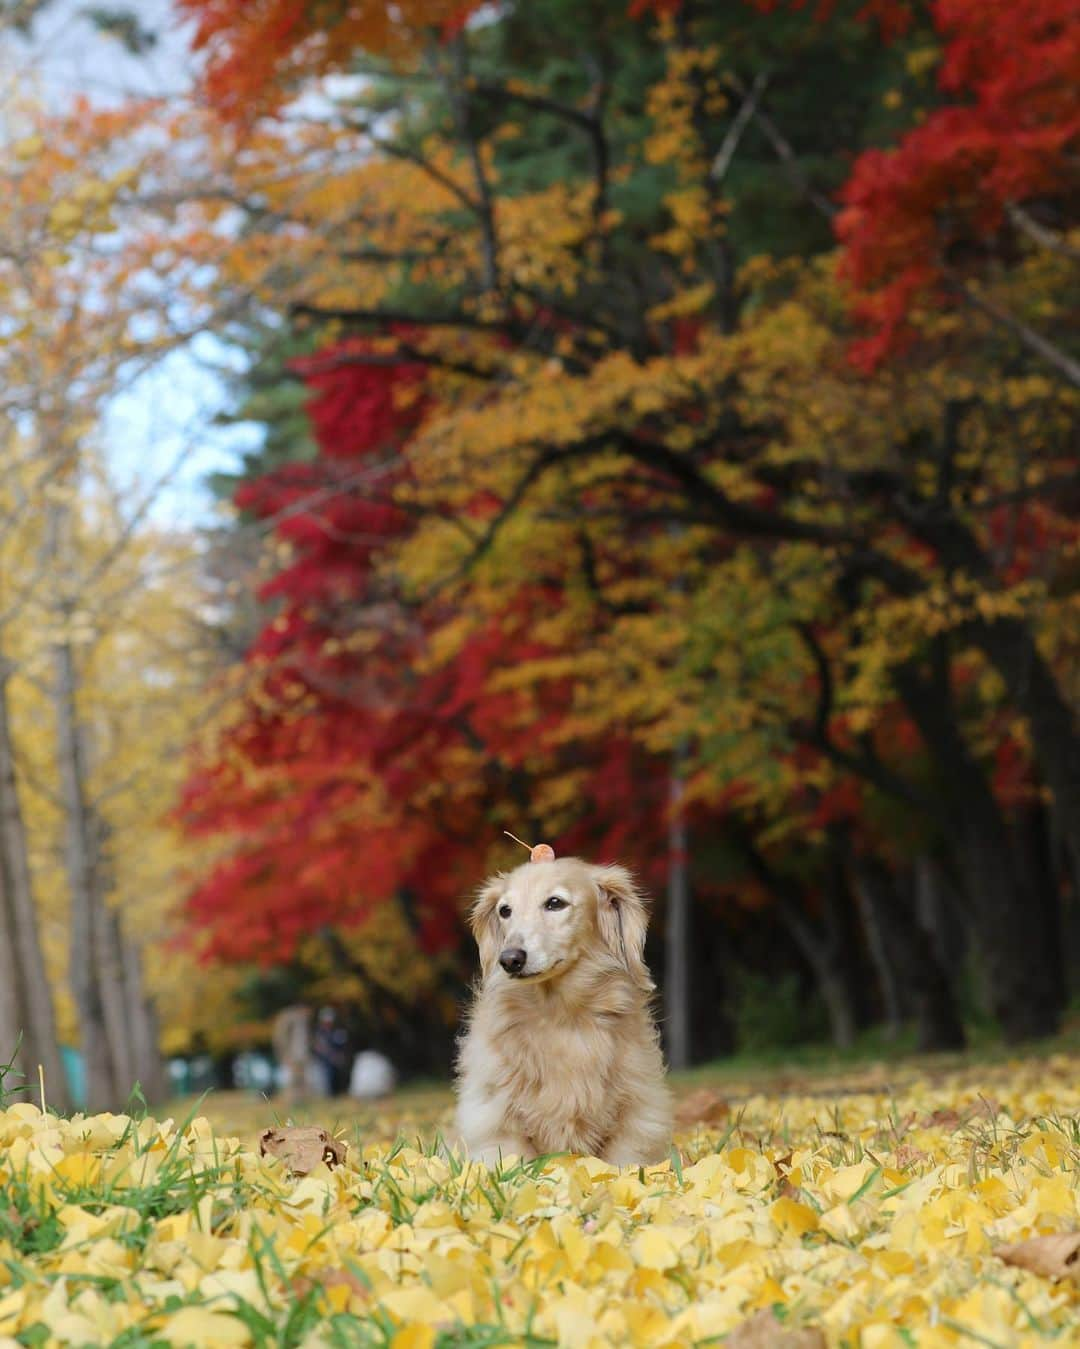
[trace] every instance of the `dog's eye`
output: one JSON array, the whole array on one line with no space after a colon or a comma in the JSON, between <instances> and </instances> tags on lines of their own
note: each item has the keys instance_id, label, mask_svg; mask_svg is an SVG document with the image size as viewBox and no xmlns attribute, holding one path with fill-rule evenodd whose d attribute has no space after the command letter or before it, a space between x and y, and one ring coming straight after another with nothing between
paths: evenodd
<instances>
[{"instance_id":1,"label":"dog's eye","mask_svg":"<svg viewBox=\"0 0 1080 1349\"><path fill-rule=\"evenodd\" d=\"M512 912L511 907L507 904L503 904L499 906L498 911L499 916L505 919L510 917Z\"/></svg>"},{"instance_id":2,"label":"dog's eye","mask_svg":"<svg viewBox=\"0 0 1080 1349\"><path fill-rule=\"evenodd\" d=\"M556 911L564 909L568 906L568 902L560 896L551 896L545 902L544 909L548 911Z\"/></svg>"}]
</instances>

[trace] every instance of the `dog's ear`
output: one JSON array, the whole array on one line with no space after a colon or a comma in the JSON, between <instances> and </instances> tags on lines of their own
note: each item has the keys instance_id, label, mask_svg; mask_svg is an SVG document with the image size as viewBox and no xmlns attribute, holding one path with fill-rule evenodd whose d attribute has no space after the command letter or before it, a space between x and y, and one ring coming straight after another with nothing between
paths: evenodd
<instances>
[{"instance_id":1,"label":"dog's ear","mask_svg":"<svg viewBox=\"0 0 1080 1349\"><path fill-rule=\"evenodd\" d=\"M592 873L598 892L598 922L601 938L606 946L624 965L639 987L650 990L655 987L643 958L648 915L644 896L637 886L631 873L620 865L593 866Z\"/></svg>"},{"instance_id":2,"label":"dog's ear","mask_svg":"<svg viewBox=\"0 0 1080 1349\"><path fill-rule=\"evenodd\" d=\"M506 887L506 877L504 873L497 873L486 881L477 893L469 913L469 925L478 945L482 973L485 979L494 966L499 953L498 928L496 909Z\"/></svg>"}]
</instances>

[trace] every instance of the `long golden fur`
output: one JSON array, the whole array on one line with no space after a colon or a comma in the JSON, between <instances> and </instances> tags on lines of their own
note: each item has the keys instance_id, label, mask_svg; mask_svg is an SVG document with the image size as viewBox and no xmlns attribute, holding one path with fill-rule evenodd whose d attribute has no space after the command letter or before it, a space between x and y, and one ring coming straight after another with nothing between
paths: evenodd
<instances>
[{"instance_id":1,"label":"long golden fur","mask_svg":"<svg viewBox=\"0 0 1080 1349\"><path fill-rule=\"evenodd\" d=\"M671 1106L657 1030L649 1005L654 986L642 956L648 915L632 876L620 866L596 866L570 858L524 865L491 878L479 892L469 918L480 953L481 976L459 1057L457 1127L470 1156L489 1163L509 1154L530 1157L559 1151L596 1156L617 1165L656 1163L670 1154Z\"/></svg>"}]
</instances>

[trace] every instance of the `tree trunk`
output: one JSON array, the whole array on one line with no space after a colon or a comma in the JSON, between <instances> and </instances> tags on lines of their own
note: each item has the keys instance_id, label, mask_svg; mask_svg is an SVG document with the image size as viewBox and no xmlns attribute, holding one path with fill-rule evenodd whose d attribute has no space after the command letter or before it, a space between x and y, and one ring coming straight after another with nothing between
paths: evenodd
<instances>
[{"instance_id":1,"label":"tree trunk","mask_svg":"<svg viewBox=\"0 0 1080 1349\"><path fill-rule=\"evenodd\" d=\"M153 1105L166 1097L166 1076L159 1043L159 1028L156 1007L144 991L141 952L139 947L121 931L120 942L124 977L123 984L130 1032L134 1076L148 1104Z\"/></svg>"},{"instance_id":2,"label":"tree trunk","mask_svg":"<svg viewBox=\"0 0 1080 1349\"><path fill-rule=\"evenodd\" d=\"M28 1077L34 1076L40 1063L45 1080L47 1100L61 1112L71 1108L70 1093L58 1043L53 999L41 945L37 910L33 893L26 828L18 793L8 699L9 670L0 651L0 865L6 897L6 930L15 966L15 981L10 988L18 999L22 1045L20 1057ZM8 1047L0 1041L0 1052L6 1055Z\"/></svg>"},{"instance_id":3,"label":"tree trunk","mask_svg":"<svg viewBox=\"0 0 1080 1349\"><path fill-rule=\"evenodd\" d=\"M730 1014L731 963L733 958L730 945L730 934L722 924L710 921L697 927L693 944L694 964L690 982L691 1000L691 1042L698 1061L709 1061L731 1055L735 1049L735 1033Z\"/></svg>"},{"instance_id":4,"label":"tree trunk","mask_svg":"<svg viewBox=\"0 0 1080 1349\"><path fill-rule=\"evenodd\" d=\"M144 1096L149 1100L141 1069L149 1075L151 1093L161 1075L159 1058L143 1044L149 1037L145 1024L149 1011L142 996L141 975L137 951L132 959L118 912L108 904L108 893L111 888L111 873L107 847L108 827L97 809L87 805L87 817L93 852L93 877L96 890L94 916L96 931L98 974L108 1039L112 1076L121 1100L126 1100L138 1080ZM156 1029L151 1038L156 1042Z\"/></svg>"},{"instance_id":5,"label":"tree trunk","mask_svg":"<svg viewBox=\"0 0 1080 1349\"><path fill-rule=\"evenodd\" d=\"M893 972L892 976L910 999L916 1020L918 1049L923 1052L960 1049L965 1046L966 1038L953 993L949 972L937 959L929 933L918 923L913 904L906 903L897 890L895 879L882 865L868 858L856 856L851 859L857 888L864 909L880 932L885 959Z\"/></svg>"},{"instance_id":6,"label":"tree trunk","mask_svg":"<svg viewBox=\"0 0 1080 1349\"><path fill-rule=\"evenodd\" d=\"M844 978L843 973L834 966L825 963L815 969L818 987L824 1001L829 1021L831 1041L839 1049L848 1049L854 1045L857 1033L857 1017L848 981Z\"/></svg>"},{"instance_id":7,"label":"tree trunk","mask_svg":"<svg viewBox=\"0 0 1080 1349\"><path fill-rule=\"evenodd\" d=\"M1074 998L1080 990L1080 860L1067 849L1061 836L1057 814L1051 810L1050 817L1052 852L1052 864L1055 874L1063 879L1062 910L1063 952L1067 995Z\"/></svg>"},{"instance_id":8,"label":"tree trunk","mask_svg":"<svg viewBox=\"0 0 1080 1349\"><path fill-rule=\"evenodd\" d=\"M68 630L74 606L63 585L77 573L77 560L73 555L70 510L60 498L49 505L44 550L57 578L57 593L52 616L58 630L52 647L53 673L52 701L55 720L57 761L64 818L65 857L70 903L69 946L69 983L78 1018L86 1086L87 1109L92 1112L108 1109L117 1103L117 1092L100 978L101 950L101 925L96 913L100 900L100 884L97 872L97 842L87 798L86 745L78 708L78 678L74 653Z\"/></svg>"},{"instance_id":9,"label":"tree trunk","mask_svg":"<svg viewBox=\"0 0 1080 1349\"><path fill-rule=\"evenodd\" d=\"M845 861L847 850L846 831L840 826L831 826L828 831L829 843L828 862L823 899L824 929L830 967L835 968L846 983L857 1030L865 1028L874 1020L870 989L872 973L867 969L860 939L858 904L851 890Z\"/></svg>"},{"instance_id":10,"label":"tree trunk","mask_svg":"<svg viewBox=\"0 0 1080 1349\"><path fill-rule=\"evenodd\" d=\"M972 623L966 632L989 658L1003 678L1013 701L1028 720L1035 756L1054 798L1054 808L1065 845L1080 868L1080 732L1075 714L1042 656L1028 627L1020 619L999 619L994 622Z\"/></svg>"},{"instance_id":11,"label":"tree trunk","mask_svg":"<svg viewBox=\"0 0 1080 1349\"><path fill-rule=\"evenodd\" d=\"M907 1018L909 1003L894 951L890 947L891 931L879 907L856 876L853 888L858 901L867 937L867 941L876 970L881 991L886 1031L889 1039L897 1039Z\"/></svg>"},{"instance_id":12,"label":"tree trunk","mask_svg":"<svg viewBox=\"0 0 1080 1349\"><path fill-rule=\"evenodd\" d=\"M76 678L73 652L67 638L61 638L54 650L55 677L54 694L59 768L65 817L66 863L71 905L69 975L71 989L79 1021L86 1080L87 1110L99 1112L116 1104L118 1096L110 1050L105 1008L100 979L100 923L97 918L98 892L86 797L84 749L76 708Z\"/></svg>"},{"instance_id":13,"label":"tree trunk","mask_svg":"<svg viewBox=\"0 0 1080 1349\"><path fill-rule=\"evenodd\" d=\"M95 950L103 1016L106 1032L110 1073L116 1093L117 1104L128 1099L136 1077L132 1037L133 1028L126 996L121 938L118 915L99 897L95 903L93 917L95 928Z\"/></svg>"},{"instance_id":14,"label":"tree trunk","mask_svg":"<svg viewBox=\"0 0 1080 1349\"><path fill-rule=\"evenodd\" d=\"M959 899L934 857L924 852L916 858L913 878L916 914L920 924L929 935L936 959L946 970L957 971L963 967L967 953L969 916L963 913Z\"/></svg>"},{"instance_id":15,"label":"tree trunk","mask_svg":"<svg viewBox=\"0 0 1080 1349\"><path fill-rule=\"evenodd\" d=\"M669 1065L676 1069L686 1068L690 1061L690 901L688 867L688 840L683 800L684 790L681 774L682 756L679 752L672 765L669 793L668 851L668 888L666 921L664 999L665 1007L665 1039Z\"/></svg>"},{"instance_id":16,"label":"tree trunk","mask_svg":"<svg viewBox=\"0 0 1080 1349\"><path fill-rule=\"evenodd\" d=\"M25 1084L26 1074L22 1040L24 1021L19 973L15 952L16 948L13 919L9 901L10 890L5 869L0 858L0 1069L11 1068L0 1082L0 1106L6 1095Z\"/></svg>"},{"instance_id":17,"label":"tree trunk","mask_svg":"<svg viewBox=\"0 0 1080 1349\"><path fill-rule=\"evenodd\" d=\"M1039 802L1020 810L1015 831L1019 866L1028 877L1036 904L1030 919L1040 930L1044 947L1047 951L1046 976L1049 992L1063 1009L1066 1005L1068 994L1068 981L1066 969L1065 926L1061 879L1054 863L1052 841L1047 810Z\"/></svg>"},{"instance_id":18,"label":"tree trunk","mask_svg":"<svg viewBox=\"0 0 1080 1349\"><path fill-rule=\"evenodd\" d=\"M984 963L992 1010L1007 1040L1015 1042L1051 1035L1058 1030L1062 1006L1055 992L1056 981L1047 978L1048 965L1061 955L1048 949L1041 924L1030 921L1038 907L1024 875L1018 874L1016 846L982 769L965 742L943 692L948 685L939 667L932 685L909 666L895 672L896 685L940 773L945 800L953 814L944 831L960 863L972 911L973 934ZM934 653L941 665L940 643Z\"/></svg>"},{"instance_id":19,"label":"tree trunk","mask_svg":"<svg viewBox=\"0 0 1080 1349\"><path fill-rule=\"evenodd\" d=\"M1015 705L1028 720L1035 756L1054 798L1054 806L1066 846L1080 865L1080 728L1075 710L1064 696L1047 662L1043 659L1029 625L1021 618L1001 617L990 620L975 618L963 625L958 635L978 646L998 670ZM935 548L948 569L967 573L992 591L1000 585L996 569L969 526L950 512L921 510L915 513L907 512L907 523L916 535ZM954 437L958 423L952 423L946 434Z\"/></svg>"},{"instance_id":20,"label":"tree trunk","mask_svg":"<svg viewBox=\"0 0 1080 1349\"><path fill-rule=\"evenodd\" d=\"M858 1026L858 1016L849 979L838 956L839 948L828 932L822 935L808 915L805 896L799 886L789 877L773 869L746 833L732 831L731 838L745 858L752 872L773 896L781 919L812 972L827 1012L832 1041L840 1049L850 1048L855 1042Z\"/></svg>"}]
</instances>

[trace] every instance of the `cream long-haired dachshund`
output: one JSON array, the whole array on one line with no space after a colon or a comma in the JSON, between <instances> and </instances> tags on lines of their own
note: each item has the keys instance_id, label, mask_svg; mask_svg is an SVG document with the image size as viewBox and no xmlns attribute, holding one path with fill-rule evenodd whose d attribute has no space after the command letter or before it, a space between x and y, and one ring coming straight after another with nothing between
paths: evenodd
<instances>
[{"instance_id":1,"label":"cream long-haired dachshund","mask_svg":"<svg viewBox=\"0 0 1080 1349\"><path fill-rule=\"evenodd\" d=\"M531 862L491 878L481 889L469 916L483 971L459 1057L457 1127L471 1158L490 1163L510 1154L527 1157L560 1152L593 1155L617 1165L656 1163L669 1156L672 1129L671 1106L657 1030L649 1005L654 986L642 956L648 918L642 896L626 869L569 859Z\"/></svg>"}]
</instances>

